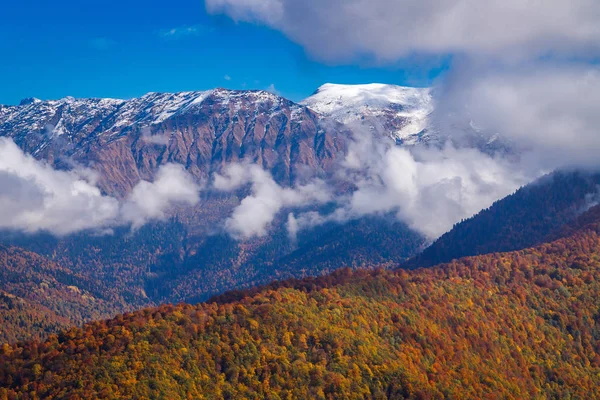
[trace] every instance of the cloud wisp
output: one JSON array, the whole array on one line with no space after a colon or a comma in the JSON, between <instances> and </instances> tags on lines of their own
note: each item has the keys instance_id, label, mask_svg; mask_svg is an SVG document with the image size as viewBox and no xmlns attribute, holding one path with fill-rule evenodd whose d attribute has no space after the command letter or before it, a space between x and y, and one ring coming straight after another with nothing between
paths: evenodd
<instances>
[{"instance_id":1,"label":"cloud wisp","mask_svg":"<svg viewBox=\"0 0 600 400\"><path fill-rule=\"evenodd\" d=\"M198 204L200 200L199 195L201 188L194 180L192 176L186 171L182 165L174 164L165 164L158 171L156 177L153 182L143 181L139 182L134 188L121 208L121 219L132 224L132 228L136 229L142 226L151 220L159 220L166 218L166 211L174 204L186 204L192 206Z\"/></svg>"},{"instance_id":2,"label":"cloud wisp","mask_svg":"<svg viewBox=\"0 0 600 400\"><path fill-rule=\"evenodd\" d=\"M185 171L182 166L169 164L159 168L155 182L141 181L124 202L102 193L95 183L95 173L89 170L79 168L69 171L54 170L49 164L41 162L26 154L10 139L0 137L0 228L23 231L29 233L45 231L58 235L65 235L86 230L103 229L121 225L131 225L136 228L153 219L162 219L169 208L177 203L196 204L199 200L199 187Z\"/></svg>"},{"instance_id":3,"label":"cloud wisp","mask_svg":"<svg viewBox=\"0 0 600 400\"><path fill-rule=\"evenodd\" d=\"M169 137L164 134L153 134L150 127L142 127L142 133L141 138L144 142L155 145L160 146L168 146L170 141Z\"/></svg>"},{"instance_id":4,"label":"cloud wisp","mask_svg":"<svg viewBox=\"0 0 600 400\"><path fill-rule=\"evenodd\" d=\"M291 188L282 187L275 182L270 173L264 170L260 166L253 164L230 164L224 170L222 174L215 174L213 186L217 191L230 192L235 191L247 185L251 185L251 194L245 197L225 222L225 228L232 237L242 240L256 236L261 237L267 235L268 229L278 213L285 208L296 207L301 207L326 203L332 199L332 193L322 180L315 180L307 184Z\"/></svg>"},{"instance_id":5,"label":"cloud wisp","mask_svg":"<svg viewBox=\"0 0 600 400\"><path fill-rule=\"evenodd\" d=\"M187 37L199 36L207 32L208 29L202 25L192 25L190 26L186 25L184 26L180 26L169 29L164 29L159 32L159 36L164 39L181 39Z\"/></svg>"}]
</instances>

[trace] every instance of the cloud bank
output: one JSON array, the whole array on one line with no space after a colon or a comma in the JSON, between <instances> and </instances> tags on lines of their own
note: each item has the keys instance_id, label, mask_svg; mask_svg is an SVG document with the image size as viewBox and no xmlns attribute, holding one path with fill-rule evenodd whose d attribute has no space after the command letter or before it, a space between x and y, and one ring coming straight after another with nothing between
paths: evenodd
<instances>
[{"instance_id":1,"label":"cloud bank","mask_svg":"<svg viewBox=\"0 0 600 400\"><path fill-rule=\"evenodd\" d=\"M343 214L353 217L371 214L395 212L399 220L405 222L408 226L433 240L450 229L454 224L462 219L470 217L495 201L508 195L532 178L518 171L515 165L503 159L490 156L476 149L457 149L448 143L443 149L431 148L415 148L411 150L393 145L383 146L373 146L365 152L365 144L361 143L352 150L358 158L361 171L368 171L364 177L357 173L356 180L357 190L353 192L348 203L342 205Z\"/></svg>"},{"instance_id":2,"label":"cloud bank","mask_svg":"<svg viewBox=\"0 0 600 400\"><path fill-rule=\"evenodd\" d=\"M562 166L599 166L600 138L597 108L600 98L600 73L596 62L600 54L600 3L595 0L502 1L446 0L206 0L206 7L210 13L227 15L235 20L263 24L281 31L317 59L333 63L372 61L388 65L411 55L453 56L454 62L444 81L436 89L436 110L430 128L449 136L463 134L465 127L476 126L490 133L497 133L514 144L515 154L505 157L476 149L452 146L403 148L374 136L364 127L353 127L355 137L335 179L354 185L353 191L335 195L332 185L317 180L303 186L283 188L258 166L233 164L214 177L213 189L232 192L249 186L250 192L224 223L229 234L239 239L266 235L277 214L288 208L316 207L332 201L335 205L333 213L295 212L288 214L287 224L291 239L299 229L332 220L343 221L364 215L395 212L398 218L430 238L436 238L461 219L470 216L543 173ZM153 218L162 218L173 203L197 204L199 189L181 167L164 166L153 183L141 182L124 202L103 195L94 184L92 175L83 170L57 171L22 154L13 143L3 140L0 144L0 226L28 231L47 230L60 234L115 224L138 226ZM163 37L177 38L201 33L201 27L189 26L160 32ZM167 138L145 134L143 140L159 145L167 145Z\"/></svg>"},{"instance_id":3,"label":"cloud bank","mask_svg":"<svg viewBox=\"0 0 600 400\"><path fill-rule=\"evenodd\" d=\"M352 143L339 178L356 186L350 193L336 198L337 208L327 216L314 211L288 215L288 230L292 238L297 231L331 221L342 222L368 215L388 215L393 212L398 219L429 239L433 240L449 230L456 223L475 214L495 201L508 195L541 174L539 170L530 175L514 163L500 157L495 157L472 148L456 148L449 144L442 148L426 147L403 148L398 146L392 141L365 134Z\"/></svg>"},{"instance_id":4,"label":"cloud bank","mask_svg":"<svg viewBox=\"0 0 600 400\"><path fill-rule=\"evenodd\" d=\"M199 201L198 193L200 189L182 167L177 165L165 165L158 171L156 180L152 183L143 181L138 184L124 202L103 194L96 185L94 172L84 169L75 169L71 171L56 170L46 163L38 161L31 156L24 154L12 140L0 137L0 228L17 230L30 233L45 231L58 235L65 235L85 230L107 228L119 225L132 225L137 228L149 220L163 218L165 210L177 203L195 204Z\"/></svg>"},{"instance_id":5,"label":"cloud bank","mask_svg":"<svg viewBox=\"0 0 600 400\"><path fill-rule=\"evenodd\" d=\"M470 118L477 126L489 131L496 132L518 144L522 148L536 153L538 164L549 170L567 166L600 166L600 114L597 109L600 102L600 69L591 65L536 65L517 68L494 70L477 70L457 71L451 79L452 88L443 91L443 97L438 100L440 113L453 112L464 118ZM450 131L452 127L444 126L445 131ZM447 115L441 115L442 123Z\"/></svg>"},{"instance_id":6,"label":"cloud bank","mask_svg":"<svg viewBox=\"0 0 600 400\"><path fill-rule=\"evenodd\" d=\"M475 54L489 56L505 54L518 58L546 55L555 51L576 55L598 50L600 46L600 3L594 0L529 0L481 1L467 0L257 0L206 0L206 7L210 13L227 15L237 21L260 23L281 31L306 49L308 53L319 59L332 62L351 61L359 57L367 56L383 62L392 62L415 53L434 54Z\"/></svg>"}]
</instances>

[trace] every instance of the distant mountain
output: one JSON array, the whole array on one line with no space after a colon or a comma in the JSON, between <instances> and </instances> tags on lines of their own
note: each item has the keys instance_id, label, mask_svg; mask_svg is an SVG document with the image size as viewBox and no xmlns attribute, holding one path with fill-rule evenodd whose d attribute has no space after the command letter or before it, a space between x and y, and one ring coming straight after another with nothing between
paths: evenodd
<instances>
[{"instance_id":1,"label":"distant mountain","mask_svg":"<svg viewBox=\"0 0 600 400\"><path fill-rule=\"evenodd\" d=\"M410 268L432 266L467 256L524 249L541 243L550 238L557 238L564 225L574 222L589 209L598 203L600 192L600 175L581 171L572 172L556 172L540 179L520 189L512 195L498 201L489 208L480 212L475 216L458 224L450 231L442 236L415 258L403 265Z\"/></svg>"},{"instance_id":2,"label":"distant mountain","mask_svg":"<svg viewBox=\"0 0 600 400\"><path fill-rule=\"evenodd\" d=\"M160 165L170 162L182 164L197 180L208 178L229 162L248 160L268 170L280 185L287 186L314 176L329 178L335 171L337 162L344 157L349 133L341 122L306 106L263 91L236 91L217 89L203 92L153 93L132 100L67 98L48 101L25 99L20 105L0 107L0 135L12 138L25 151L62 169L71 169L75 163L98 171L100 189L109 194L123 198L140 179L151 180ZM132 234L118 229L113 237L98 237L85 233L57 239L38 235L18 238L12 233L1 235L3 242L35 251L94 279L111 279L111 274L128 275L115 284L132 304L144 304L148 301L178 301L193 298L203 299L220 291L300 274L304 267L296 271L286 264L285 273L270 266L297 249L288 239L284 219L274 223L269 237L237 242L224 235L217 225L226 218L244 195L244 191L232 194L206 194L196 208L174 210L178 222L156 223L152 235L145 230ZM364 265L366 249L358 245L352 254L362 259L343 258L348 265ZM395 262L414 255L417 249L400 246L401 251L390 249L396 255ZM408 243L421 236L405 229ZM402 108L399 97L393 107L394 113ZM183 290L181 285L194 283L193 290ZM311 271L318 274L331 270L321 271L315 265ZM146 287L148 299L137 289ZM140 250L152 255L144 259ZM358 233L349 233L357 238L364 237ZM172 244L171 236L180 242Z\"/></svg>"},{"instance_id":3,"label":"distant mountain","mask_svg":"<svg viewBox=\"0 0 600 400\"><path fill-rule=\"evenodd\" d=\"M341 271L324 277L282 282L243 293L232 293L207 304L167 306L135 312L67 331L42 343L32 342L0 347L0 394L12 398L229 398L600 398L600 320L598 315L600 286L600 221L596 221L568 237L527 250L466 258L446 265L415 271Z\"/></svg>"},{"instance_id":4,"label":"distant mountain","mask_svg":"<svg viewBox=\"0 0 600 400\"><path fill-rule=\"evenodd\" d=\"M74 162L90 167L100 172L100 185L107 193L121 195L127 192L141 179L151 180L158 166L170 162L182 164L197 178L205 178L227 163L247 159L270 171L278 182L287 185L309 172L321 176L344 149L344 137L332 127L326 126L319 116L306 107L267 92L216 89L204 92L152 93L130 100L66 98L54 101L29 100L18 106L0 107L0 136L11 137L25 151L59 166L66 167Z\"/></svg>"}]
</instances>

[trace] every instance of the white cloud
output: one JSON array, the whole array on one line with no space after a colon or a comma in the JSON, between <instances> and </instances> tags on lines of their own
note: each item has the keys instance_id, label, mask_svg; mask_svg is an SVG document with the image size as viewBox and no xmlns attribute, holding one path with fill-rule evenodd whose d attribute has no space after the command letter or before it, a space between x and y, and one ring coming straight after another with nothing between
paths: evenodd
<instances>
[{"instance_id":1,"label":"white cloud","mask_svg":"<svg viewBox=\"0 0 600 400\"><path fill-rule=\"evenodd\" d=\"M103 225L118 218L119 204L116 199L102 195L100 191L89 179L90 174L79 172L56 171L46 164L36 161L33 157L26 155L9 139L0 138L0 182L0 227L35 232L41 230L47 230L57 234L66 234Z\"/></svg>"},{"instance_id":2,"label":"white cloud","mask_svg":"<svg viewBox=\"0 0 600 400\"><path fill-rule=\"evenodd\" d=\"M178 39L191 36L197 36L202 34L206 32L207 28L202 25L196 25L188 26L186 25L163 30L159 31L159 36L166 39Z\"/></svg>"},{"instance_id":3,"label":"white cloud","mask_svg":"<svg viewBox=\"0 0 600 400\"><path fill-rule=\"evenodd\" d=\"M24 154L12 140L0 137L0 228L17 230L31 233L41 231L46 231L59 235L65 235L84 230L93 229L100 230L118 225L132 224L137 227L151 219L163 218L165 211L175 203L182 202L194 205L198 200L198 192L199 188L180 166L166 165L159 169L156 180L152 183L142 181L133 190L126 202L122 204L115 198L103 195L95 184L95 175L92 171L80 168L69 171L56 170L46 163L38 161L29 155Z\"/></svg>"},{"instance_id":4,"label":"white cloud","mask_svg":"<svg viewBox=\"0 0 600 400\"><path fill-rule=\"evenodd\" d=\"M313 211L294 216L292 227L295 231L332 221L342 222L366 215L395 213L398 219L430 239L434 239L452 228L453 224L471 216L540 175L542 170L524 171L521 165L485 154L476 149L457 149L448 144L445 148L427 147L404 148L396 146L393 141L382 140L380 136L376 139L369 132L363 132L351 145L339 177L357 187L347 196L337 197L338 208L330 214L322 215Z\"/></svg>"},{"instance_id":5,"label":"white cloud","mask_svg":"<svg viewBox=\"0 0 600 400\"><path fill-rule=\"evenodd\" d=\"M153 134L150 127L142 127L142 133L141 138L144 142L160 146L167 146L169 143L169 137L164 134Z\"/></svg>"},{"instance_id":6,"label":"white cloud","mask_svg":"<svg viewBox=\"0 0 600 400\"><path fill-rule=\"evenodd\" d=\"M266 89L266 91L276 95L280 95L280 92L276 89L275 84L271 83Z\"/></svg>"},{"instance_id":7,"label":"white cloud","mask_svg":"<svg viewBox=\"0 0 600 400\"><path fill-rule=\"evenodd\" d=\"M278 213L285 207L298 207L325 203L331 199L330 189L321 180L316 180L308 184L292 188L283 188L277 184L269 173L257 165L237 164L229 164L221 174L215 174L213 185L216 190L231 192L241 188L247 184L251 184L251 194L244 198L239 205L235 208L231 217L226 220L225 224L226 230L236 239L246 239L256 236L264 236L268 234L268 229Z\"/></svg>"},{"instance_id":8,"label":"white cloud","mask_svg":"<svg viewBox=\"0 0 600 400\"><path fill-rule=\"evenodd\" d=\"M382 156L381 161L371 167L371 177L358 183L358 190L353 193L349 206L351 213L361 215L382 212L395 211L399 219L431 239L436 238L450 229L456 222L469 217L528 182L528 177L523 176L515 167L504 160L491 157L473 149L456 149L449 146L441 150L435 149L409 150L396 147L389 147Z\"/></svg>"},{"instance_id":9,"label":"white cloud","mask_svg":"<svg viewBox=\"0 0 600 400\"><path fill-rule=\"evenodd\" d=\"M131 222L134 229L138 228L153 219L163 219L165 216L165 211L174 204L178 203L183 204L194 205L199 202L199 194L200 188L194 181L181 165L171 164L166 164L160 168L153 182L142 181L134 187L122 207L121 214L123 221Z\"/></svg>"},{"instance_id":10,"label":"white cloud","mask_svg":"<svg viewBox=\"0 0 600 400\"><path fill-rule=\"evenodd\" d=\"M576 55L591 51L597 52L600 48L600 3L595 0L515 0L493 1L457 0L323 0L206 0L209 13L225 14L237 21L258 22L279 30L319 59L330 61L349 60L366 55L384 62L390 62L414 53L437 54L450 53L488 55L507 54L518 57L535 57L557 51L563 54Z\"/></svg>"},{"instance_id":11,"label":"white cloud","mask_svg":"<svg viewBox=\"0 0 600 400\"><path fill-rule=\"evenodd\" d=\"M450 90L444 90L438 104L441 118L446 130L453 129L443 122L449 113L459 114L459 118L470 118L477 126L493 132L499 132L505 137L515 142L522 148L530 149L536 153L538 163L549 169L567 166L600 166L600 114L597 109L600 102L600 68L588 65L537 65L503 70L477 70L459 71L449 77Z\"/></svg>"},{"instance_id":12,"label":"white cloud","mask_svg":"<svg viewBox=\"0 0 600 400\"><path fill-rule=\"evenodd\" d=\"M226 81L230 81L232 80L231 76L227 75L225 75L224 78Z\"/></svg>"},{"instance_id":13,"label":"white cloud","mask_svg":"<svg viewBox=\"0 0 600 400\"><path fill-rule=\"evenodd\" d=\"M436 107L437 126L446 135L456 120L461 124L472 119L474 123L513 141L522 148L534 148L544 168L558 167L567 164L595 164L595 156L600 150L599 120L597 111L600 83L597 61L600 56L600 2L593 0L511 0L501 1L447 0L331 0L206 0L209 12L225 14L236 20L262 23L281 31L317 58L333 62L359 61L365 57L392 64L402 57L418 54L433 55L453 55L453 63L442 84Z\"/></svg>"}]
</instances>

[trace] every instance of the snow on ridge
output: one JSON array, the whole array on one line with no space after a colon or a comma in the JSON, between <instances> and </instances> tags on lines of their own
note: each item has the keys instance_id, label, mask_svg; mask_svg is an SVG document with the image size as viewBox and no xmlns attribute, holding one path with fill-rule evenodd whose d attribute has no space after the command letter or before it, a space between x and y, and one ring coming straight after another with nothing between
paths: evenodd
<instances>
[{"instance_id":1,"label":"snow on ridge","mask_svg":"<svg viewBox=\"0 0 600 400\"><path fill-rule=\"evenodd\" d=\"M401 105L406 108L422 108L431 104L431 88L418 88L381 84L347 85L329 84L325 84L318 89L313 95L300 103L310 107L322 113L329 114L334 113L340 109L347 109L351 107L359 107L380 108L387 107L391 104Z\"/></svg>"},{"instance_id":2,"label":"snow on ridge","mask_svg":"<svg viewBox=\"0 0 600 400\"><path fill-rule=\"evenodd\" d=\"M329 83L322 86L311 96L300 103L321 114L333 118L343 123L347 123L373 117L387 117L391 119L400 119L405 122L399 125L395 132L391 132L391 136L403 140L418 134L427 128L429 115L433 112L433 102L430 88L419 88L382 84L342 85Z\"/></svg>"},{"instance_id":3,"label":"snow on ridge","mask_svg":"<svg viewBox=\"0 0 600 400\"><path fill-rule=\"evenodd\" d=\"M205 100L213 91L187 91L189 92L165 93L150 92L140 97L127 100L123 106L118 112L113 127L118 128L134 124L144 124L151 125L161 123L195 104L198 104Z\"/></svg>"},{"instance_id":4,"label":"snow on ridge","mask_svg":"<svg viewBox=\"0 0 600 400\"><path fill-rule=\"evenodd\" d=\"M226 108L233 106L236 113L245 104L252 105L255 113L275 114L289 108L292 118L299 118L306 106L324 117L331 117L345 123L350 121L373 117L382 117L393 122L392 136L403 138L417 134L426 128L428 116L432 110L431 91L427 88L412 88L381 84L347 85L325 84L312 96L298 104L290 101L276 94L262 90L233 90L220 88L204 91L189 91L170 93L151 92L139 97L126 100L103 98L90 98L78 99L71 97L54 100L25 99L20 106L3 107L0 111L0 128L7 132L48 131L54 134L70 134L72 129L81 129L91 118L105 120L108 124L103 127L105 133L117 134L124 127L135 125L147 126L160 124L175 116L196 112L210 96L212 104L220 105ZM55 121L49 126L51 120Z\"/></svg>"},{"instance_id":5,"label":"snow on ridge","mask_svg":"<svg viewBox=\"0 0 600 400\"><path fill-rule=\"evenodd\" d=\"M160 124L174 116L196 112L210 96L218 104L227 107L232 101L237 109L243 107L245 103L258 105L265 104L268 110L261 107L255 112L278 113L286 100L279 96L265 91L243 91L223 89L213 89L205 91L190 91L170 93L151 92L139 97L126 100L103 98L86 98L78 99L70 97L54 100L25 99L19 106L0 106L0 135L26 135L32 132L44 133L52 137L67 134L73 134L82 129L87 132L96 129L94 124L99 120L105 121L102 132L112 135L118 134L123 128L134 125L147 126ZM303 107L291 102L296 107Z\"/></svg>"}]
</instances>

